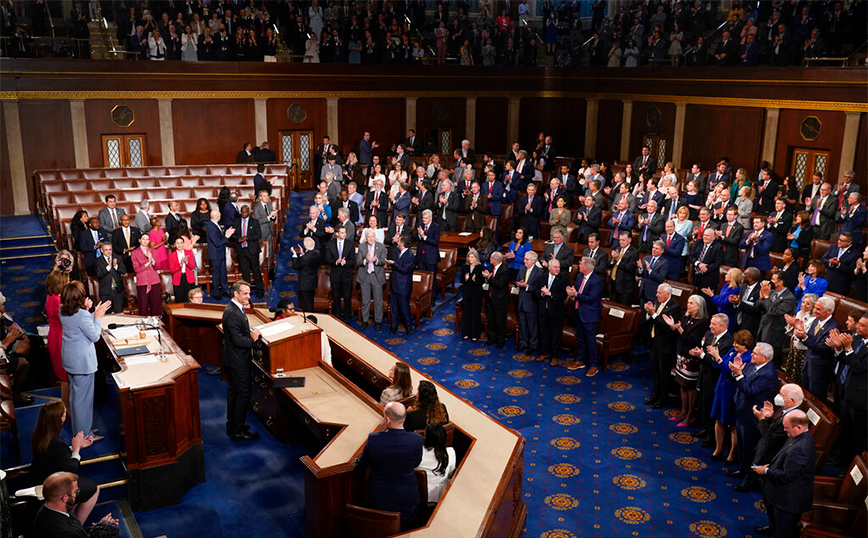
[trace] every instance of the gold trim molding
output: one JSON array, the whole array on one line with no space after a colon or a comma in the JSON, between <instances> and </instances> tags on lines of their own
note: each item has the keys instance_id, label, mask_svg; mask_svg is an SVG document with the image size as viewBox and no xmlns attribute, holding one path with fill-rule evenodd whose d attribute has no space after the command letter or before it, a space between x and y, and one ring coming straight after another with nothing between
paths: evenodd
<instances>
[{"instance_id":1,"label":"gold trim molding","mask_svg":"<svg viewBox=\"0 0 868 538\"><path fill-rule=\"evenodd\" d=\"M467 91L398 92L346 91L333 92L311 91L120 91L2 91L0 95L0 101L57 100L126 100L171 99L187 100L196 99L312 99L338 98L351 99L368 98L386 98L467 97ZM834 111L861 113L868 112L868 102L849 102L763 99L698 96L633 94L547 91L535 92L482 91L474 93L475 98L509 97L530 98L569 98L613 100L712 106Z\"/></svg>"}]
</instances>

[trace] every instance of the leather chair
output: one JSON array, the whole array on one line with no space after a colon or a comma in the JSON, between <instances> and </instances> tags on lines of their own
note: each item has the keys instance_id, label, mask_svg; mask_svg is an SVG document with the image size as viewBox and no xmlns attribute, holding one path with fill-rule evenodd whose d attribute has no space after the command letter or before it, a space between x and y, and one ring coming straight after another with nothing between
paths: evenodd
<instances>
[{"instance_id":1,"label":"leather chair","mask_svg":"<svg viewBox=\"0 0 868 538\"><path fill-rule=\"evenodd\" d=\"M401 529L401 513L366 508L351 504L347 504L344 513L344 535L350 538L385 538L399 533Z\"/></svg>"},{"instance_id":2,"label":"leather chair","mask_svg":"<svg viewBox=\"0 0 868 538\"><path fill-rule=\"evenodd\" d=\"M668 280L664 280L665 283L670 285L672 289L672 296L680 306L682 312L686 312L688 299L692 295L697 294L697 288L692 285L676 281Z\"/></svg>"},{"instance_id":3,"label":"leather chair","mask_svg":"<svg viewBox=\"0 0 868 538\"><path fill-rule=\"evenodd\" d=\"M17 455L19 461L21 460L20 439L16 413L13 400L11 399L3 399L0 403L0 432L7 431L11 433Z\"/></svg>"},{"instance_id":4,"label":"leather chair","mask_svg":"<svg viewBox=\"0 0 868 538\"><path fill-rule=\"evenodd\" d=\"M816 476L814 480L814 495L813 506L810 512L804 515L800 523L802 537L830 537L834 536L847 537L865 536L866 528L866 508L865 499L868 494L868 465L866 465L866 453L855 457L843 477ZM861 477L857 484L854 476Z\"/></svg>"},{"instance_id":5,"label":"leather chair","mask_svg":"<svg viewBox=\"0 0 868 538\"><path fill-rule=\"evenodd\" d=\"M864 312L868 311L868 303L851 298L852 297L842 296L838 301L833 315L841 327L846 327L846 321L850 312L855 311Z\"/></svg>"},{"instance_id":6,"label":"leather chair","mask_svg":"<svg viewBox=\"0 0 868 538\"><path fill-rule=\"evenodd\" d=\"M607 300L602 300L601 322L598 326L596 338L600 363L603 370L607 368L609 357L624 353L629 353L630 361L634 360L633 345L634 337L638 330L641 313L640 309L627 306ZM563 345L573 350L574 355L577 343L576 334L572 316L567 316L569 322L565 324L562 341Z\"/></svg>"},{"instance_id":7,"label":"leather chair","mask_svg":"<svg viewBox=\"0 0 868 538\"><path fill-rule=\"evenodd\" d=\"M456 248L441 248L439 252L440 260L438 263L436 277L436 284L439 291L438 294L445 299L447 287L455 292L455 283L457 267L457 261L458 253Z\"/></svg>"},{"instance_id":8,"label":"leather chair","mask_svg":"<svg viewBox=\"0 0 868 538\"><path fill-rule=\"evenodd\" d=\"M111 179L94 179L87 182L88 189L95 191L99 194L104 193L112 192L114 189L114 181Z\"/></svg>"},{"instance_id":9,"label":"leather chair","mask_svg":"<svg viewBox=\"0 0 868 538\"><path fill-rule=\"evenodd\" d=\"M138 297L137 294L136 277L131 269L127 274L123 275L126 299L126 306L124 309L124 313L132 314L134 315L140 312L139 306L137 301Z\"/></svg>"},{"instance_id":10,"label":"leather chair","mask_svg":"<svg viewBox=\"0 0 868 538\"><path fill-rule=\"evenodd\" d=\"M430 315L433 304L434 273L430 271L423 271L415 270L413 276L413 286L410 297L410 314L416 318L416 326L420 327L420 318L423 313Z\"/></svg>"},{"instance_id":11,"label":"leather chair","mask_svg":"<svg viewBox=\"0 0 868 538\"><path fill-rule=\"evenodd\" d=\"M821 259L828 251L831 246L835 244L835 242L826 240L817 239L813 239L811 245L811 259Z\"/></svg>"},{"instance_id":12,"label":"leather chair","mask_svg":"<svg viewBox=\"0 0 868 538\"><path fill-rule=\"evenodd\" d=\"M330 315L332 311L332 292L330 278L330 271L328 266L321 266L318 270L318 282L314 297L314 310L322 312L328 312Z\"/></svg>"}]
</instances>

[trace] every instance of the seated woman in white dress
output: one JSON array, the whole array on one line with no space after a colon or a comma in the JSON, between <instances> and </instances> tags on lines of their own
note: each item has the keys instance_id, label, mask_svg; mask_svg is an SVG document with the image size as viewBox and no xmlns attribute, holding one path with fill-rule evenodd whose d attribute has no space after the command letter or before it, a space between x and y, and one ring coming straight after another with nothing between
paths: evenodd
<instances>
[{"instance_id":1,"label":"seated woman in white dress","mask_svg":"<svg viewBox=\"0 0 868 538\"><path fill-rule=\"evenodd\" d=\"M428 498L428 503L437 503L440 499L454 473L457 464L457 460L454 448L446 446L446 432L444 426L439 423L431 423L426 428L422 461L417 468L425 470L427 476Z\"/></svg>"}]
</instances>

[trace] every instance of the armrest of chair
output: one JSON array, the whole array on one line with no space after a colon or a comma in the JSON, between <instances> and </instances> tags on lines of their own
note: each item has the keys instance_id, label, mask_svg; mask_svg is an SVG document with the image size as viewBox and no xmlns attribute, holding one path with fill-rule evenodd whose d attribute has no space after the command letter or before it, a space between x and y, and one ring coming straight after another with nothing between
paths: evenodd
<instances>
[{"instance_id":1,"label":"armrest of chair","mask_svg":"<svg viewBox=\"0 0 868 538\"><path fill-rule=\"evenodd\" d=\"M815 503L828 501L832 502L837 496L843 482L842 478L821 476L815 476L814 485L814 495Z\"/></svg>"},{"instance_id":2,"label":"armrest of chair","mask_svg":"<svg viewBox=\"0 0 868 538\"><path fill-rule=\"evenodd\" d=\"M844 529L848 529L859 510L859 506L849 505L845 505L840 503L828 502L815 503L808 516L811 523L825 527L838 527Z\"/></svg>"}]
</instances>

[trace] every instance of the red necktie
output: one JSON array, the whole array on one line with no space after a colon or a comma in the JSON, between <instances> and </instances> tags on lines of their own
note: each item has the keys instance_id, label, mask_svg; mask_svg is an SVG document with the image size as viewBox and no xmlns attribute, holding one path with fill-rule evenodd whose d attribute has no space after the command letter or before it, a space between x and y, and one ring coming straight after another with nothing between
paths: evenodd
<instances>
[{"instance_id":1,"label":"red necktie","mask_svg":"<svg viewBox=\"0 0 868 538\"><path fill-rule=\"evenodd\" d=\"M375 215L378 207L378 193L379 192L375 191L375 195L374 197L372 210L372 214Z\"/></svg>"},{"instance_id":2,"label":"red necktie","mask_svg":"<svg viewBox=\"0 0 868 538\"><path fill-rule=\"evenodd\" d=\"M668 235L667 238L666 246L668 247L670 243L672 235Z\"/></svg>"}]
</instances>

